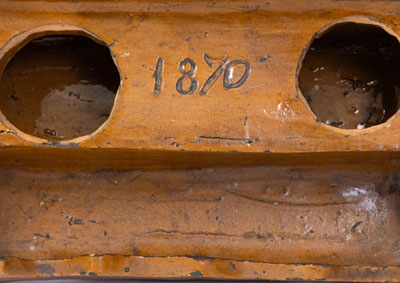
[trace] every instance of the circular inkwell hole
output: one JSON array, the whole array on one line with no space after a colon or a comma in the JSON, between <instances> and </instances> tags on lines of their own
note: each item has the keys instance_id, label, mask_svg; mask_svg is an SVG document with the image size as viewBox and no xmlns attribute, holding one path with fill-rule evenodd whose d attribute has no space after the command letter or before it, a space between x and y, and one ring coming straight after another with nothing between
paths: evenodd
<instances>
[{"instance_id":1,"label":"circular inkwell hole","mask_svg":"<svg viewBox=\"0 0 400 283\"><path fill-rule=\"evenodd\" d=\"M399 109L400 90L400 45L398 39L379 26L365 23L344 22L332 25L325 31L320 33L312 40L301 64L301 68L298 74L298 86L305 99L318 119L328 125L345 129L363 129L383 123L393 116Z\"/></svg>"},{"instance_id":2,"label":"circular inkwell hole","mask_svg":"<svg viewBox=\"0 0 400 283\"><path fill-rule=\"evenodd\" d=\"M24 133L48 140L54 140L59 141L72 139L93 133L107 120L111 113L120 83L120 76L108 47L88 37L81 35L55 34L40 37L32 40L23 46L8 62L2 72L0 79L0 109L7 120L15 127Z\"/></svg>"}]
</instances>

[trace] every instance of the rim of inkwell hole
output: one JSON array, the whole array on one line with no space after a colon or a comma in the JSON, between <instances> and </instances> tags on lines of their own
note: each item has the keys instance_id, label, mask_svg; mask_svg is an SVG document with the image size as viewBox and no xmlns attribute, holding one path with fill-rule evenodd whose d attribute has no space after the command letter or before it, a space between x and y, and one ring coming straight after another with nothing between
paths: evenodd
<instances>
[{"instance_id":1,"label":"rim of inkwell hole","mask_svg":"<svg viewBox=\"0 0 400 283\"><path fill-rule=\"evenodd\" d=\"M0 74L1 76L10 60L26 45L36 39L47 36L80 36L85 37L100 45L105 47L109 50L111 58L119 75L119 84L114 99L113 105L107 119L94 131L92 133L69 139L63 140L55 140L47 139L23 132L10 121L7 118L0 109L0 121L8 131L12 132L20 138L28 142L38 145L73 147L92 138L100 133L106 128L113 116L119 99L119 95L122 84L121 73L116 57L106 42L94 33L84 28L72 25L62 24L46 24L29 29L15 35L6 42L0 50Z\"/></svg>"},{"instance_id":2,"label":"rim of inkwell hole","mask_svg":"<svg viewBox=\"0 0 400 283\"><path fill-rule=\"evenodd\" d=\"M328 23L312 35L301 52L296 69L295 81L295 85L297 96L302 102L305 107L312 116L314 121L316 121L320 126L335 132L346 135L363 135L377 131L384 128L390 127L394 120L398 118L400 108L389 118L385 121L376 125L361 129L344 129L329 125L319 119L311 108L302 91L299 84L299 80L300 72L303 66L303 62L315 39L319 39L338 25L349 23L364 25L368 25L381 28L387 33L397 39L400 46L400 36L387 24L376 18L365 16L350 16Z\"/></svg>"}]
</instances>

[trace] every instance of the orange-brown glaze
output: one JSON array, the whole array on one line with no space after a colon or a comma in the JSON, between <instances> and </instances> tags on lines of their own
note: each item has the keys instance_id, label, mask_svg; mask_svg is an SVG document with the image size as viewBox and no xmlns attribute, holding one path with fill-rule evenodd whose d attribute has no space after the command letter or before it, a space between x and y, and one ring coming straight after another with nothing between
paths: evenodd
<instances>
[{"instance_id":1,"label":"orange-brown glaze","mask_svg":"<svg viewBox=\"0 0 400 283\"><path fill-rule=\"evenodd\" d=\"M122 80L110 115L103 125L96 124L82 135L69 134L61 141L55 136L34 137L29 129L13 125L12 114L0 113L0 280L57 276L73 277L90 276L152 278L191 278L358 281L400 281L399 232L399 157L400 119L397 113L366 129L342 129L324 124L315 115L299 87L301 65L313 38L334 23L354 22L378 26L398 39L400 11L396 1L313 1L309 0L267 1L119 1L0 1L0 70L4 69L20 48L37 38L56 34L85 36L98 43L108 45ZM53 101L47 105L57 112L59 105Z\"/></svg>"},{"instance_id":2,"label":"orange-brown glaze","mask_svg":"<svg viewBox=\"0 0 400 283\"><path fill-rule=\"evenodd\" d=\"M99 170L84 172L83 168L69 172L54 165L34 171L2 169L0 183L2 184L0 201L2 205L0 220L4 228L0 250L3 258L18 258L42 264L41 259L52 260L61 265L61 259L69 259L90 254L100 258L104 255L112 255L97 268L90 264L91 257L80 258L80 262L89 264L81 269L103 275L127 275L120 271L124 265L116 259L138 256L146 258L181 257L209 258L212 263L215 259L242 261L276 265L289 263L334 266L397 266L400 261L398 254L398 194L399 178L392 159L386 157L375 164L371 158L369 165L356 166L332 160L324 162L291 166L267 166L226 168L212 167L200 169L155 171L151 170ZM247 278L244 273L218 267L217 275L228 278ZM4 276L15 276L12 268L5 265ZM62 275L67 271L61 267L60 272L52 265L55 274ZM31 163L28 159L21 158L18 163ZM385 166L390 166L382 172L377 166ZM304 279L312 279L312 275L304 275ZM264 278L279 278L258 274ZM137 270L130 265L134 276ZM159 275L155 270L150 277ZM353 160L357 160L358 156L353 154ZM337 279L346 273L339 273Z\"/></svg>"}]
</instances>

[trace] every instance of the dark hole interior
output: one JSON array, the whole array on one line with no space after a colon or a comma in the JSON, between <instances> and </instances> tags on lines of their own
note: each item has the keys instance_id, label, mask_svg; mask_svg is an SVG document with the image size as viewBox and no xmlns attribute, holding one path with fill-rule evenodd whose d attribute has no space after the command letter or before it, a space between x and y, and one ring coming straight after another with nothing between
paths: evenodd
<instances>
[{"instance_id":1,"label":"dark hole interior","mask_svg":"<svg viewBox=\"0 0 400 283\"><path fill-rule=\"evenodd\" d=\"M400 84L400 45L397 39L378 26L353 23L343 23L334 26L319 38L314 39L303 61L299 76L299 87L317 118L326 124L345 129L362 129L383 123L396 113L399 108Z\"/></svg>"},{"instance_id":2,"label":"dark hole interior","mask_svg":"<svg viewBox=\"0 0 400 283\"><path fill-rule=\"evenodd\" d=\"M107 119L111 112L120 82L119 72L112 59L109 49L84 36L66 35L53 35L39 38L30 42L20 49L11 59L6 66L0 78L0 109L9 121L20 130L26 133L47 139L56 140L70 139L89 134L98 129Z\"/></svg>"}]
</instances>

